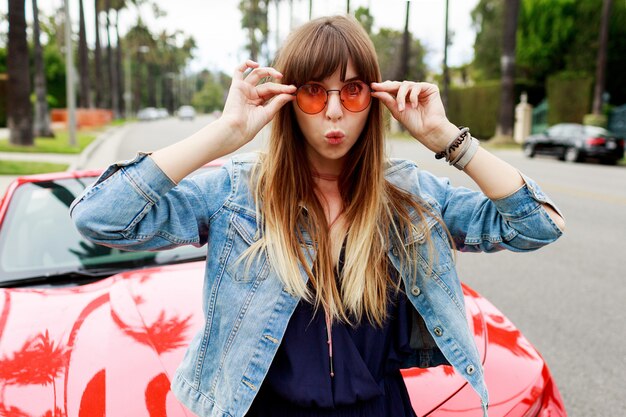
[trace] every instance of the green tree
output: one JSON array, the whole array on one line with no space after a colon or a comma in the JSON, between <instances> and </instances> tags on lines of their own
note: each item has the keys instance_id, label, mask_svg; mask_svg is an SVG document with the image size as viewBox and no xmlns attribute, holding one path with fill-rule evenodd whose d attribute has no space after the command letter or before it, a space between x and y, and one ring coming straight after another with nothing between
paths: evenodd
<instances>
[{"instance_id":1,"label":"green tree","mask_svg":"<svg viewBox=\"0 0 626 417\"><path fill-rule=\"evenodd\" d=\"M248 37L249 41L247 48L250 53L250 59L257 62L263 47L267 43L268 29L268 1L264 0L241 0L239 4L239 8L242 14L241 26L248 31Z\"/></svg>"},{"instance_id":2,"label":"green tree","mask_svg":"<svg viewBox=\"0 0 626 417\"><path fill-rule=\"evenodd\" d=\"M371 37L374 19L370 12L369 8L360 6L355 12L355 17L366 31Z\"/></svg>"},{"instance_id":3,"label":"green tree","mask_svg":"<svg viewBox=\"0 0 626 417\"><path fill-rule=\"evenodd\" d=\"M147 106L165 105L171 112L180 103L183 90L179 82L179 75L193 56L196 45L194 38L187 36L181 31L170 32L164 31L154 35L140 18L122 40L127 51L131 54L132 60L131 77L133 81L133 101L136 108ZM175 102L174 88L178 92L177 102Z\"/></svg>"},{"instance_id":4,"label":"green tree","mask_svg":"<svg viewBox=\"0 0 626 417\"><path fill-rule=\"evenodd\" d=\"M502 47L503 11L503 0L480 0L471 13L473 26L476 31L476 37L474 45L474 58L473 67L474 77L478 80L486 80L499 79L501 74L500 59L502 52Z\"/></svg>"},{"instance_id":5,"label":"green tree","mask_svg":"<svg viewBox=\"0 0 626 417\"><path fill-rule=\"evenodd\" d=\"M578 28L577 21L577 5L575 0L526 0L521 3L517 39L517 51L516 55L519 75L540 84L544 84L547 76L562 70L566 68L566 58L568 54L568 46L573 42L575 37L587 37L585 28ZM588 45L577 52L584 53L589 49ZM567 69L575 69L571 67Z\"/></svg>"},{"instance_id":6,"label":"green tree","mask_svg":"<svg viewBox=\"0 0 626 417\"><path fill-rule=\"evenodd\" d=\"M53 14L52 16L40 16L41 30L45 34L48 40L47 44L43 46L43 59L45 66L45 81L47 88L47 101L49 106L55 108L62 108L66 107L66 74L65 59L61 51L64 40L62 36L56 36L64 31L64 20Z\"/></svg>"},{"instance_id":7,"label":"green tree","mask_svg":"<svg viewBox=\"0 0 626 417\"><path fill-rule=\"evenodd\" d=\"M214 75L209 72L207 77L205 74L205 82L201 89L194 94L192 99L192 103L195 108L202 112L207 113L217 110L222 110L224 103L224 87L216 80Z\"/></svg>"},{"instance_id":8,"label":"green tree","mask_svg":"<svg viewBox=\"0 0 626 417\"><path fill-rule=\"evenodd\" d=\"M383 80L390 80L396 78L400 68L401 62L400 58L401 54L403 38L403 32L387 28L381 28L376 34L370 35L376 49ZM412 39L412 34L410 38L411 52L406 79L415 80L424 80L427 73L427 68L424 62L424 58L426 51L421 42L417 39Z\"/></svg>"}]
</instances>

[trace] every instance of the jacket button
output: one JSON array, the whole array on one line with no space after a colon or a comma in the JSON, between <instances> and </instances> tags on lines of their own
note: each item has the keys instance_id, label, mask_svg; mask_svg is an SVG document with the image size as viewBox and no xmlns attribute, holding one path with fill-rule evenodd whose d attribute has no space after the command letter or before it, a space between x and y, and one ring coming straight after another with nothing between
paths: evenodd
<instances>
[{"instance_id":1,"label":"jacket button","mask_svg":"<svg viewBox=\"0 0 626 417\"><path fill-rule=\"evenodd\" d=\"M393 247L392 252L393 255L397 257L399 255L398 251L396 247Z\"/></svg>"},{"instance_id":2,"label":"jacket button","mask_svg":"<svg viewBox=\"0 0 626 417\"><path fill-rule=\"evenodd\" d=\"M411 290L412 295L417 296L419 296L421 292L421 291L418 286L414 286Z\"/></svg>"},{"instance_id":3,"label":"jacket button","mask_svg":"<svg viewBox=\"0 0 626 417\"><path fill-rule=\"evenodd\" d=\"M468 365L466 368L466 372L469 376L470 375L474 374L475 370L475 367L472 365Z\"/></svg>"},{"instance_id":4,"label":"jacket button","mask_svg":"<svg viewBox=\"0 0 626 417\"><path fill-rule=\"evenodd\" d=\"M443 334L443 329L439 327L435 327L434 330L435 335L438 336L442 336Z\"/></svg>"}]
</instances>

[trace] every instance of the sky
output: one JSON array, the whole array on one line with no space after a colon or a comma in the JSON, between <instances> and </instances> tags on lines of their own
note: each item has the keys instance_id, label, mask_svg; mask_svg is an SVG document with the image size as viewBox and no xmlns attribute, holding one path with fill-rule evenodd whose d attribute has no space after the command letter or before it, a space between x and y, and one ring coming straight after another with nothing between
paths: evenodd
<instances>
[{"instance_id":1,"label":"sky","mask_svg":"<svg viewBox=\"0 0 626 417\"><path fill-rule=\"evenodd\" d=\"M190 64L189 71L198 71L202 69L221 70L229 73L248 57L244 49L247 34L240 27L241 15L238 9L239 0L157 0L158 6L168 14L156 20L147 6L138 11L132 8L120 15L120 28L122 34L135 22L139 11L142 18L155 32L165 29L170 32L179 29L195 38L197 45L194 59ZM432 71L440 71L443 59L445 0L411 0L409 29L427 48L426 62ZM479 0L449 0L449 26L452 36L452 43L448 51L448 65L455 66L470 62L473 56L474 31L471 25L470 13ZM406 4L405 0L350 0L352 11L361 6L369 7L374 19L374 31L381 27L403 30ZM277 15L273 1L269 10L269 22L271 30L278 25L278 37L282 42L291 28L308 20L308 0L282 1ZM332 14L345 13L346 0L313 0L313 17ZM93 28L93 0L84 0L88 42L92 45L95 38ZM48 15L63 5L63 0L38 0L39 9ZM78 0L69 0L74 30L78 30ZM269 33L271 51L276 49L276 31ZM31 1L26 1L27 20L32 21ZM7 2L0 3L0 13L6 13ZM293 4L294 21L290 23L290 3ZM0 25L0 30L7 31L6 25Z\"/></svg>"}]
</instances>

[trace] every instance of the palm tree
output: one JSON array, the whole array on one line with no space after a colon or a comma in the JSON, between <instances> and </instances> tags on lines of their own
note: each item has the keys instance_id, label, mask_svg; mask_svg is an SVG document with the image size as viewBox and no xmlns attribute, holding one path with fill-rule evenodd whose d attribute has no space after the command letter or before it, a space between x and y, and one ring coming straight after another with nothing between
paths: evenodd
<instances>
[{"instance_id":1,"label":"palm tree","mask_svg":"<svg viewBox=\"0 0 626 417\"><path fill-rule=\"evenodd\" d=\"M106 23L107 43L108 75L109 87L111 102L111 107L115 119L119 118L120 114L119 109L119 98L118 81L117 66L114 59L112 48L110 32L111 26L111 21L110 16L112 9L111 0L105 0Z\"/></svg>"},{"instance_id":2,"label":"palm tree","mask_svg":"<svg viewBox=\"0 0 626 417\"><path fill-rule=\"evenodd\" d=\"M241 19L242 28L247 29L249 38L248 48L250 53L250 59L257 61L263 45L266 42L268 30L267 25L267 18L268 2L264 0L240 0L239 8L242 13L242 21ZM261 40L257 39L257 31L260 31L262 36Z\"/></svg>"},{"instance_id":3,"label":"palm tree","mask_svg":"<svg viewBox=\"0 0 626 417\"><path fill-rule=\"evenodd\" d=\"M406 1L406 5L405 24L402 43L401 55L400 59L399 72L396 78L398 80L403 80L407 78L408 74L410 54L410 44L411 36L409 30L410 1Z\"/></svg>"},{"instance_id":4,"label":"palm tree","mask_svg":"<svg viewBox=\"0 0 626 417\"><path fill-rule=\"evenodd\" d=\"M34 82L36 97L33 131L34 136L47 137L53 138L54 134L51 128L47 98L47 91L45 73L45 67L42 48L40 40L40 26L39 21L37 0L32 0L33 17L34 63L35 67Z\"/></svg>"},{"instance_id":5,"label":"palm tree","mask_svg":"<svg viewBox=\"0 0 626 417\"><path fill-rule=\"evenodd\" d=\"M88 51L86 36L85 22L83 0L79 0L79 77L80 81L79 100L79 107L84 108L92 107L90 88L89 66Z\"/></svg>"},{"instance_id":6,"label":"palm tree","mask_svg":"<svg viewBox=\"0 0 626 417\"><path fill-rule=\"evenodd\" d=\"M97 81L95 84L95 99L96 107L101 108L106 108L103 89L104 81L103 83L102 64L102 55L100 37L100 31L101 27L100 22L100 13L102 9L102 0L94 0L95 16L95 51L94 55L95 77Z\"/></svg>"},{"instance_id":7,"label":"palm tree","mask_svg":"<svg viewBox=\"0 0 626 417\"><path fill-rule=\"evenodd\" d=\"M119 32L119 17L120 9L125 6L122 3L115 8L116 15L115 16L115 33L117 41L116 55L117 75L118 73L117 82L118 96L120 112L121 114L125 114L125 103L123 99L123 93L124 89L123 85L124 75L122 63L122 41Z\"/></svg>"},{"instance_id":8,"label":"palm tree","mask_svg":"<svg viewBox=\"0 0 626 417\"><path fill-rule=\"evenodd\" d=\"M599 46L597 58L595 87L594 91L593 108L592 113L598 115L602 114L602 96L604 91L606 78L607 52L609 26L612 4L613 0L604 0L603 5L599 41Z\"/></svg>"},{"instance_id":9,"label":"palm tree","mask_svg":"<svg viewBox=\"0 0 626 417\"><path fill-rule=\"evenodd\" d=\"M508 139L512 138L514 123L514 85L515 69L516 39L518 16L519 12L520 0L506 0L504 6L504 20L503 47L501 63L502 80L501 85L501 99L500 110L496 132L496 136Z\"/></svg>"},{"instance_id":10,"label":"palm tree","mask_svg":"<svg viewBox=\"0 0 626 417\"><path fill-rule=\"evenodd\" d=\"M8 4L9 20L9 29L7 66L9 81L7 85L7 102L11 104L7 107L8 125L10 132L9 142L14 145L33 146L32 111L30 99L29 57L26 33L25 6L25 0L9 0Z\"/></svg>"},{"instance_id":11,"label":"palm tree","mask_svg":"<svg viewBox=\"0 0 626 417\"><path fill-rule=\"evenodd\" d=\"M56 379L60 376L67 367L68 359L68 348L60 343L56 344L50 337L48 330L43 333L41 333L29 339L25 342L20 350L14 352L12 356L0 358L0 379L4 381L4 386L9 385L18 385L22 386L33 385L45 385L52 384L53 388L54 410L57 410L56 399Z\"/></svg>"}]
</instances>

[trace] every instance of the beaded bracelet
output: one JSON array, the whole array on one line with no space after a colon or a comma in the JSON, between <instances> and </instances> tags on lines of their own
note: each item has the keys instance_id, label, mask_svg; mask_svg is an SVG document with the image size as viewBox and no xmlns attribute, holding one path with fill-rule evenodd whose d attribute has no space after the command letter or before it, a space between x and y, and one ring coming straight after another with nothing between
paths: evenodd
<instances>
[{"instance_id":1,"label":"beaded bracelet","mask_svg":"<svg viewBox=\"0 0 626 417\"><path fill-rule=\"evenodd\" d=\"M458 135L450 141L444 150L435 154L435 158L438 159L446 158L446 162L450 160L450 156L453 151L458 148L468 136L469 128L460 126L459 128L460 130Z\"/></svg>"},{"instance_id":2,"label":"beaded bracelet","mask_svg":"<svg viewBox=\"0 0 626 417\"><path fill-rule=\"evenodd\" d=\"M462 171L476 153L480 142L469 134L469 128L460 126L459 129L459 134L449 142L444 150L435 154L435 159L441 159L445 157L445 160L458 169ZM453 160L451 160L451 156L452 152L462 146L462 148L458 151ZM470 140L466 141L467 137Z\"/></svg>"}]
</instances>

